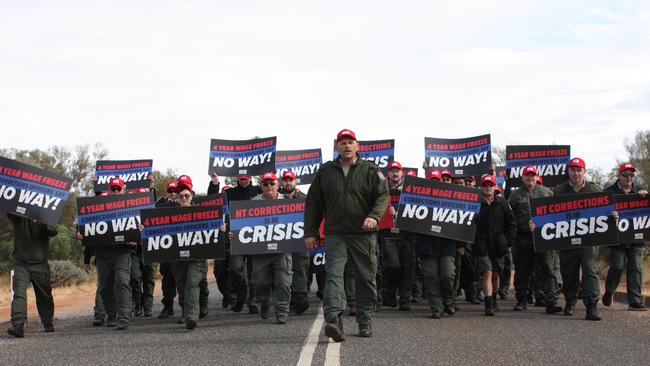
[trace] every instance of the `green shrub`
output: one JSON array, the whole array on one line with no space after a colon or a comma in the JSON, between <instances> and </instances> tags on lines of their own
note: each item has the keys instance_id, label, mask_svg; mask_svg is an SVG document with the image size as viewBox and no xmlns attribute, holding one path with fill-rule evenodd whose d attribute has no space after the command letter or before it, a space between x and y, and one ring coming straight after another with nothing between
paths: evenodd
<instances>
[{"instance_id":1,"label":"green shrub","mask_svg":"<svg viewBox=\"0 0 650 366\"><path fill-rule=\"evenodd\" d=\"M87 275L84 270L76 265L72 261L66 260L51 260L49 261L51 276L51 281L52 287L57 287L68 286L82 282L87 280Z\"/></svg>"}]
</instances>

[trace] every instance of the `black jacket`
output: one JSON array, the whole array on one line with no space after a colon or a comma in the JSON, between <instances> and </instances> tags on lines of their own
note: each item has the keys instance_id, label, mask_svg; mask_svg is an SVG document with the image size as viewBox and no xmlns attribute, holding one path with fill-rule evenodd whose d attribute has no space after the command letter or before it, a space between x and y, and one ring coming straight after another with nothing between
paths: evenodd
<instances>
[{"instance_id":1,"label":"black jacket","mask_svg":"<svg viewBox=\"0 0 650 366\"><path fill-rule=\"evenodd\" d=\"M497 196L492 204L488 205L485 201L482 201L478 219L475 241L472 247L472 254L475 256L483 256L487 255L492 258L504 255L507 253L509 247L515 243L517 231L517 223L513 213L507 201L503 198Z\"/></svg>"}]
</instances>

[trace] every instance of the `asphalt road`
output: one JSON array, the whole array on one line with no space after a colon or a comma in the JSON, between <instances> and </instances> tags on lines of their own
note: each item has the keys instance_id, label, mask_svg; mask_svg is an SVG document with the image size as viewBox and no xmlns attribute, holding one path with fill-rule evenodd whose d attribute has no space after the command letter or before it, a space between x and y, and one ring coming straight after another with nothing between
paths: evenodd
<instances>
[{"instance_id":1,"label":"asphalt road","mask_svg":"<svg viewBox=\"0 0 650 366\"><path fill-rule=\"evenodd\" d=\"M610 308L601 308L602 322L584 321L584 307L579 305L573 317L543 314L543 308L531 308L526 312L512 312L513 300L500 301L501 311L494 318L482 315L482 305L473 305L460 301L461 310L454 316L437 320L429 318L428 308L422 303L414 305L411 311L404 312L384 307L375 315L374 338L360 338L355 335L357 329L353 317L346 316L344 323L347 339L339 344L330 343L320 332L313 354L312 365L338 364L351 365L481 365L485 364L542 365L650 365L650 313L629 312L623 304L616 303ZM293 365L298 362L318 313L319 300L311 297L311 308L302 316L291 316L288 325L278 325L245 312L235 313L221 308L221 299L213 287L209 314L194 331L188 331L174 319L136 318L127 331L118 331L114 328L92 327L90 311L57 320L55 333L44 333L35 321L27 326L25 339L16 339L6 334L6 326L0 327L0 365L152 365ZM161 309L157 305L154 315Z\"/></svg>"}]
</instances>

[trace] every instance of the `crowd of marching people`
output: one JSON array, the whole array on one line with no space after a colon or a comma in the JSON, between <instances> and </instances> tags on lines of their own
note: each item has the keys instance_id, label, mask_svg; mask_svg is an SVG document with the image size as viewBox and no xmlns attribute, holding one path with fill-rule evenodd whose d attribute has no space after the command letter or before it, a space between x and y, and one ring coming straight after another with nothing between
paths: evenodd
<instances>
[{"instance_id":1,"label":"crowd of marching people","mask_svg":"<svg viewBox=\"0 0 650 366\"><path fill-rule=\"evenodd\" d=\"M470 304L484 304L484 315L492 316L505 309L497 303L509 296L511 275L514 271L515 311L525 312L529 305L544 307L547 314L573 315L578 298L582 298L588 320L601 320L598 303L609 306L624 272L626 273L628 310L645 311L642 294L643 243L625 243L609 248L609 269L602 298L596 265L598 248L594 247L536 252L533 246L534 225L531 220L530 199L576 193L597 192L604 188L585 180L586 164L582 158L572 158L567 165L568 180L556 187L546 187L534 166L524 167L521 187L500 187L493 169L478 177L454 175L448 170L425 169L427 179L475 188L480 192L480 211L477 216L475 241L470 243L400 230L393 224L398 209L390 197L398 197L406 175L415 175L396 161L389 164L385 177L376 165L360 158L356 133L343 129L336 137L336 147L339 157L322 165L307 194L296 188L296 174L288 170L279 177L274 173L263 174L256 186L249 175L238 176L236 186L221 189L218 174L212 173L207 194L224 192L229 202L240 200L269 200L306 198L304 221L305 252L250 255L230 255L228 247L231 234L228 219L221 229L219 240L226 243L226 257L214 260L213 273L223 298L221 306L235 312L247 311L266 319L272 316L277 324L287 324L290 314L301 314L308 310L311 279L309 251L323 245L326 253L325 276L318 275L318 297L323 300L326 335L336 341L344 340L343 315L355 315L361 337L372 337L372 314L383 307L409 311L413 303L427 301L432 319L450 317L463 308L457 299L463 299ZM191 331L208 315L208 264L206 260L179 261L155 265L143 262L141 243L131 242L126 244L86 247L84 261L86 271L90 271L93 260L97 271L97 287L92 325L126 330L134 317L153 317L156 266L160 272L163 308L157 317L163 319L174 318ZM54 309L47 263L47 244L55 229L30 219L9 215L14 227L15 293L12 305L12 326L7 333L23 338L26 315L25 291L29 282L34 285L39 313L45 332L54 331L53 319ZM165 195L157 200L156 207L191 206L195 195L192 178L183 175L168 183ZM648 194L633 183L636 171L632 163L621 164L616 182L603 189L619 194ZM120 177L110 179L108 192L96 192L100 195L125 195L128 189ZM611 215L613 220L619 219L615 210ZM564 294L564 306L560 301L560 293ZM181 309L174 307L175 297Z\"/></svg>"}]
</instances>

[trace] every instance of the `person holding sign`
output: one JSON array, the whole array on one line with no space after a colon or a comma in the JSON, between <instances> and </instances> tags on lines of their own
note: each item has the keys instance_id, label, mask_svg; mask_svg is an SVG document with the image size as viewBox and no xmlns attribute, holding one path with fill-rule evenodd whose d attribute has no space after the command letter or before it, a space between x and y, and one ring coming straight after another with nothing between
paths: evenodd
<instances>
[{"instance_id":1,"label":"person holding sign","mask_svg":"<svg viewBox=\"0 0 650 366\"><path fill-rule=\"evenodd\" d=\"M291 253L277 253L275 254L263 254L254 256L253 265L253 273L256 295L260 305L260 315L262 319L268 319L270 311L269 299L272 294L277 324L286 324L288 319L289 305L291 297L292 269L292 257ZM267 173L262 176L261 181L263 193L252 198L254 200L269 200L286 199L285 195L278 193L278 181L275 173Z\"/></svg>"},{"instance_id":2,"label":"person holding sign","mask_svg":"<svg viewBox=\"0 0 650 366\"><path fill-rule=\"evenodd\" d=\"M534 251L532 233L528 224L531 218L530 198L551 197L554 193L548 188L537 184L538 170L532 166L526 166L522 172L523 184L516 190L512 192L509 198L510 205L517 221L517 235L514 253L515 275L514 282L517 302L514 308L515 311L526 310L535 262L539 263L542 278L546 309L546 313L552 314L561 312L562 308L558 304L559 299L558 282L554 268L556 252L552 250L536 253Z\"/></svg>"},{"instance_id":3,"label":"person holding sign","mask_svg":"<svg viewBox=\"0 0 650 366\"><path fill-rule=\"evenodd\" d=\"M377 241L377 225L385 211L389 195L385 179L376 165L360 158L358 141L353 131L345 129L337 133L336 148L339 155L335 160L325 163L319 170L308 192L305 209L305 243L310 250L318 247L320 222L325 215L325 239L327 283L324 296L325 334L337 342L344 340L342 317L345 306L345 297L343 276L346 263L350 261L353 265L356 276L356 291L357 311L356 316L360 337L372 337L371 323L376 301Z\"/></svg>"},{"instance_id":4,"label":"person holding sign","mask_svg":"<svg viewBox=\"0 0 650 366\"><path fill-rule=\"evenodd\" d=\"M309 268L309 250L302 253L292 253L292 270L293 274L291 286L291 302L290 306L291 310L297 314L302 314L309 308L307 279ZM307 195L296 188L296 173L290 170L282 173L281 185L278 191L287 198L305 198Z\"/></svg>"},{"instance_id":5,"label":"person holding sign","mask_svg":"<svg viewBox=\"0 0 650 366\"><path fill-rule=\"evenodd\" d=\"M49 239L58 233L55 228L31 219L21 217L11 214L6 214L13 226L14 232L14 249L12 255L14 262L14 281L13 286L14 292L11 307L11 327L7 329L7 333L17 338L24 338L24 325L27 315L27 287L32 283L36 299L37 309L45 332L54 332L53 324L54 306L50 281L50 268L48 263Z\"/></svg>"},{"instance_id":6,"label":"person holding sign","mask_svg":"<svg viewBox=\"0 0 650 366\"><path fill-rule=\"evenodd\" d=\"M596 268L597 247L585 247L576 249L568 249L560 251L560 260L561 274L563 281L562 291L566 302L563 315L572 316L575 311L579 286L582 278L582 290L583 302L586 307L586 320L601 321L597 308L600 291L599 279ZM603 191L595 183L585 181L586 167L585 161L578 157L574 157L568 162L569 181L556 186L553 190L555 196L567 194L599 192ZM618 220L618 214L614 211L611 216ZM530 222L531 231L535 229L535 223Z\"/></svg>"},{"instance_id":7,"label":"person holding sign","mask_svg":"<svg viewBox=\"0 0 650 366\"><path fill-rule=\"evenodd\" d=\"M481 206L477 224L476 236L473 247L473 254L477 260L477 270L482 275L485 309L485 315L492 316L499 310L496 302L500 279L508 249L515 242L517 227L516 221L508 202L503 198L495 195L496 185L496 178L492 175L486 174L481 177L480 184L482 195Z\"/></svg>"},{"instance_id":8,"label":"person holding sign","mask_svg":"<svg viewBox=\"0 0 650 366\"><path fill-rule=\"evenodd\" d=\"M163 308L157 319L165 319L174 315L174 308L173 303L176 296L177 290L171 262L162 262L159 266L159 270L161 277L161 288L163 296L161 300ZM154 206L158 207L168 207L176 204L177 188L177 181L170 181L166 186L166 196L159 199Z\"/></svg>"},{"instance_id":9,"label":"person holding sign","mask_svg":"<svg viewBox=\"0 0 650 366\"><path fill-rule=\"evenodd\" d=\"M106 326L111 327L117 326L117 330L127 330L130 319L130 314L132 310L132 290L130 284L131 262L131 255L138 243L130 241L127 245L110 243L95 248L95 257L97 269L97 285L107 317ZM110 178L109 185L109 195L121 195L126 193L125 185L122 179L118 177ZM77 239L82 241L83 235L78 232Z\"/></svg>"},{"instance_id":10,"label":"person holding sign","mask_svg":"<svg viewBox=\"0 0 650 366\"><path fill-rule=\"evenodd\" d=\"M642 240L636 243L624 243L620 245L609 247L609 268L605 282L605 293L602 299L603 305L610 306L613 298L613 294L618 286L625 264L626 259L627 261L626 283L627 287L628 310L637 311L647 311L646 307L642 304L643 265L643 249L644 243ZM647 190L640 190L633 183L636 171L636 168L630 163L624 163L619 168L619 173L617 181L605 190L618 194L639 194L643 197L647 196Z\"/></svg>"},{"instance_id":11,"label":"person holding sign","mask_svg":"<svg viewBox=\"0 0 650 366\"><path fill-rule=\"evenodd\" d=\"M207 270L208 268L206 260L189 260L185 261L179 261L172 264L174 276L176 283L179 296L179 301L182 305L183 313L183 317L187 329L192 330L197 327L197 319L204 317L200 315L201 305L200 305L202 294L202 283L207 277ZM177 184L177 205L184 207L193 205L192 201L194 194L192 181L189 176L183 175L179 177ZM204 308L207 310L207 303ZM207 293L205 297L207 300Z\"/></svg>"}]
</instances>

